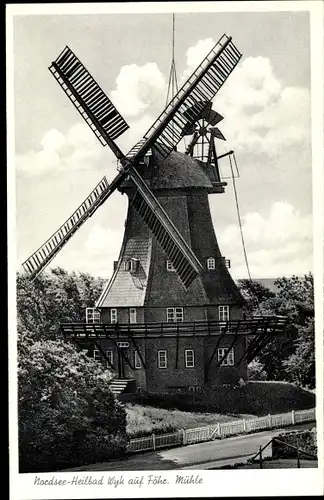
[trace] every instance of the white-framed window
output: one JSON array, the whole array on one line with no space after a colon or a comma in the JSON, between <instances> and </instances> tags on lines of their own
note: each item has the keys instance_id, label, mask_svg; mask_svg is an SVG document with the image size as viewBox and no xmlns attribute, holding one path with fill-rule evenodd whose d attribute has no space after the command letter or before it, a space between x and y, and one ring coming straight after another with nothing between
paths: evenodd
<instances>
[{"instance_id":1,"label":"white-framed window","mask_svg":"<svg viewBox=\"0 0 324 500\"><path fill-rule=\"evenodd\" d=\"M183 322L184 317L183 312L183 308L181 307L171 307L166 309L167 322Z\"/></svg>"},{"instance_id":2,"label":"white-framed window","mask_svg":"<svg viewBox=\"0 0 324 500\"><path fill-rule=\"evenodd\" d=\"M121 348L128 348L129 346L129 342L117 342L117 346Z\"/></svg>"},{"instance_id":3,"label":"white-framed window","mask_svg":"<svg viewBox=\"0 0 324 500\"><path fill-rule=\"evenodd\" d=\"M110 311L110 315L111 323L117 323L118 318L117 313L117 309L113 308Z\"/></svg>"},{"instance_id":4,"label":"white-framed window","mask_svg":"<svg viewBox=\"0 0 324 500\"><path fill-rule=\"evenodd\" d=\"M210 270L214 270L215 268L215 258L211 257L210 256L207 260L207 269Z\"/></svg>"},{"instance_id":5,"label":"white-framed window","mask_svg":"<svg viewBox=\"0 0 324 500\"><path fill-rule=\"evenodd\" d=\"M167 271L172 272L176 271L175 270L175 269L172 264L171 260L167 260L166 263L166 267Z\"/></svg>"},{"instance_id":6,"label":"white-framed window","mask_svg":"<svg viewBox=\"0 0 324 500\"><path fill-rule=\"evenodd\" d=\"M194 368L195 364L194 351L193 349L186 349L185 352L185 364L186 368Z\"/></svg>"},{"instance_id":7,"label":"white-framed window","mask_svg":"<svg viewBox=\"0 0 324 500\"><path fill-rule=\"evenodd\" d=\"M224 257L223 258L226 268L229 268L227 269L231 268L231 263L230 259L228 259Z\"/></svg>"},{"instance_id":8,"label":"white-framed window","mask_svg":"<svg viewBox=\"0 0 324 500\"><path fill-rule=\"evenodd\" d=\"M134 365L135 369L139 369L142 368L142 364L141 359L137 351L134 351Z\"/></svg>"},{"instance_id":9,"label":"white-framed window","mask_svg":"<svg viewBox=\"0 0 324 500\"><path fill-rule=\"evenodd\" d=\"M93 359L98 360L96 361L101 361L101 357L100 353L98 349L94 349L93 352Z\"/></svg>"},{"instance_id":10,"label":"white-framed window","mask_svg":"<svg viewBox=\"0 0 324 500\"><path fill-rule=\"evenodd\" d=\"M134 258L130 258L132 259L125 260L124 263L124 269L125 271L129 271L132 273L136 272L138 267L139 260Z\"/></svg>"},{"instance_id":11,"label":"white-framed window","mask_svg":"<svg viewBox=\"0 0 324 500\"><path fill-rule=\"evenodd\" d=\"M86 323L100 323L101 321L101 317L100 312L98 309L91 307L93 308L86 308Z\"/></svg>"},{"instance_id":12,"label":"white-framed window","mask_svg":"<svg viewBox=\"0 0 324 500\"><path fill-rule=\"evenodd\" d=\"M221 305L218 307L219 313L219 321L224 322L229 320L229 306L227 305Z\"/></svg>"},{"instance_id":13,"label":"white-framed window","mask_svg":"<svg viewBox=\"0 0 324 500\"><path fill-rule=\"evenodd\" d=\"M167 351L165 350L158 350L158 368L167 368Z\"/></svg>"},{"instance_id":14,"label":"white-framed window","mask_svg":"<svg viewBox=\"0 0 324 500\"><path fill-rule=\"evenodd\" d=\"M136 308L129 308L129 323L132 323L133 324L137 322L136 313Z\"/></svg>"},{"instance_id":15,"label":"white-framed window","mask_svg":"<svg viewBox=\"0 0 324 500\"><path fill-rule=\"evenodd\" d=\"M218 361L220 361L226 353L228 353L227 354L221 363L221 366L233 366L234 364L234 348L231 348L228 352L228 348L218 348Z\"/></svg>"},{"instance_id":16,"label":"white-framed window","mask_svg":"<svg viewBox=\"0 0 324 500\"><path fill-rule=\"evenodd\" d=\"M130 264L130 271L131 273L135 273L137 271L139 262L138 259L131 259Z\"/></svg>"},{"instance_id":17,"label":"white-framed window","mask_svg":"<svg viewBox=\"0 0 324 500\"><path fill-rule=\"evenodd\" d=\"M107 367L110 368L113 363L113 351L111 350L106 350L105 352L107 360Z\"/></svg>"}]
</instances>

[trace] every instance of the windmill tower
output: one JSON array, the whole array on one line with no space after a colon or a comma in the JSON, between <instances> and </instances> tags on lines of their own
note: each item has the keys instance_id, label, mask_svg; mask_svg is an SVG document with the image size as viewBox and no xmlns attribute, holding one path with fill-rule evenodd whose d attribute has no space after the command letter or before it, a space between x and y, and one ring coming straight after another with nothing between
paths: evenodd
<instances>
[{"instance_id":1,"label":"windmill tower","mask_svg":"<svg viewBox=\"0 0 324 500\"><path fill-rule=\"evenodd\" d=\"M208 195L223 193L225 186L218 173L216 150L197 160L192 156L193 148L186 155L175 151L175 147L189 130L194 130L201 119L218 120L220 115L211 113L211 102L242 57L230 37L224 34L171 101L142 139L125 156L114 141L129 127L125 121L91 75L68 46L48 68L103 146L109 145L122 166L111 184L104 178L70 217L23 265L33 280L46 267L81 225L117 190L128 195L129 204L123 241L118 261L114 265L113 275L95 306L87 311L86 324L61 323L60 332L69 340L73 340L107 365L115 374L114 390L142 388L150 392L158 392L199 389L206 384L224 383L246 377L247 362L255 356L259 349L283 328L284 322L279 317L243 319L241 312L243 300L229 273L227 266L218 246L209 209ZM246 335L253 335L252 341L247 344Z\"/></svg>"}]
</instances>

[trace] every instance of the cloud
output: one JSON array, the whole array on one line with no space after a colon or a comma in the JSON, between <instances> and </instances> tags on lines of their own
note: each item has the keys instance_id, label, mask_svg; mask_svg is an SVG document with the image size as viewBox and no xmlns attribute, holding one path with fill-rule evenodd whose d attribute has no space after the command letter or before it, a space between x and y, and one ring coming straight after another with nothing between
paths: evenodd
<instances>
[{"instance_id":1,"label":"cloud","mask_svg":"<svg viewBox=\"0 0 324 500\"><path fill-rule=\"evenodd\" d=\"M121 245L122 240L123 232L119 230L113 230L109 228L105 228L100 225L96 225L92 227L92 228L87 238L84 243L84 249L92 254L104 254L106 259L108 255L113 255L116 259L116 254L119 250Z\"/></svg>"},{"instance_id":2,"label":"cloud","mask_svg":"<svg viewBox=\"0 0 324 500\"><path fill-rule=\"evenodd\" d=\"M214 108L226 117L222 125L222 130L228 141L239 151L252 154L260 154L264 153L270 156L277 156L287 148L294 146L300 149L310 146L310 93L308 89L300 87L285 87L275 74L269 58L261 57L249 57L237 66L215 99Z\"/></svg>"},{"instance_id":3,"label":"cloud","mask_svg":"<svg viewBox=\"0 0 324 500\"><path fill-rule=\"evenodd\" d=\"M274 202L267 215L263 216L256 212L246 214L242 219L242 226L252 277L259 277L276 276L307 272L312 269L312 218L311 214L303 215L287 202ZM224 254L232 260L235 276L246 276L247 272L244 261L239 227L235 225L229 225L224 231L219 233L219 242Z\"/></svg>"},{"instance_id":4,"label":"cloud","mask_svg":"<svg viewBox=\"0 0 324 500\"><path fill-rule=\"evenodd\" d=\"M45 133L40 142L40 146L38 150L32 150L16 156L16 168L18 173L28 177L48 175L49 173L58 174L67 171L75 170L80 171L94 168L94 166L102 157L103 153L103 149L86 123L77 123L70 128L65 136L59 131L55 129L51 129Z\"/></svg>"},{"instance_id":5,"label":"cloud","mask_svg":"<svg viewBox=\"0 0 324 500\"><path fill-rule=\"evenodd\" d=\"M130 117L138 116L142 113L165 97L166 93L166 81L164 76L158 67L156 63L152 63L148 62L142 66L136 64L126 65L121 68L116 80L116 90L113 90L110 95L113 102L121 114Z\"/></svg>"},{"instance_id":6,"label":"cloud","mask_svg":"<svg viewBox=\"0 0 324 500\"><path fill-rule=\"evenodd\" d=\"M295 147L302 149L310 146L310 93L308 89L300 87L285 86L276 75L269 58L260 57L248 57L239 63L214 99L214 109L221 113L226 118L221 124L221 128L228 142L239 152L259 155L264 153L272 157L277 156L286 148ZM214 40L209 38L200 40L187 50L187 66L181 78L181 86L202 61L215 44Z\"/></svg>"},{"instance_id":7,"label":"cloud","mask_svg":"<svg viewBox=\"0 0 324 500\"><path fill-rule=\"evenodd\" d=\"M210 38L202 40L199 40L196 45L189 47L186 54L187 60L187 66L182 76L181 80L185 80L191 76L191 75L214 46L215 42Z\"/></svg>"}]
</instances>

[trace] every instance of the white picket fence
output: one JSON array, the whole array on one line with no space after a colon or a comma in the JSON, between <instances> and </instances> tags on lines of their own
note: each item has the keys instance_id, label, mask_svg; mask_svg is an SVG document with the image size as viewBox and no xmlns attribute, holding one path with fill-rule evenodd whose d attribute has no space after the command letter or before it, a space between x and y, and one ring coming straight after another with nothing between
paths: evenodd
<instances>
[{"instance_id":1,"label":"white picket fence","mask_svg":"<svg viewBox=\"0 0 324 500\"><path fill-rule=\"evenodd\" d=\"M315 421L315 409L293 411L287 413L275 415L269 415L262 417L258 417L251 419L245 419L228 422L220 423L213 425L190 429L184 429L171 433L157 435L153 434L149 436L131 439L128 445L127 453L133 453L147 451L153 451L160 448L166 448L174 446L180 446L218 439L234 435L242 434L272 428L292 425L305 422Z\"/></svg>"}]
</instances>

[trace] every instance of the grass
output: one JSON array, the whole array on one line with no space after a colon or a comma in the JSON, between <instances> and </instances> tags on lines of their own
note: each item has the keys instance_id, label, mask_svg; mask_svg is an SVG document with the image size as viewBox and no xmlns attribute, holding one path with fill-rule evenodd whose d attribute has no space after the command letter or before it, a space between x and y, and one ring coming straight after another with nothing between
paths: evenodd
<instances>
[{"instance_id":1,"label":"grass","mask_svg":"<svg viewBox=\"0 0 324 500\"><path fill-rule=\"evenodd\" d=\"M276 414L315 407L315 395L311 392L286 382L250 382L242 387L218 386L197 393L179 394L157 394L141 395L131 404L126 404L127 416L127 432L130 437L138 437L158 433L173 432L181 428L185 429L204 426L224 422L232 421L236 419L249 418L271 414Z\"/></svg>"},{"instance_id":2,"label":"grass","mask_svg":"<svg viewBox=\"0 0 324 500\"><path fill-rule=\"evenodd\" d=\"M186 429L210 425L218 423L232 421L236 419L249 418L253 418L253 415L238 415L228 414L206 413L198 413L176 410L169 410L155 407L126 404L127 418L127 432L130 437L138 437L155 433L172 432L182 428Z\"/></svg>"}]
</instances>

